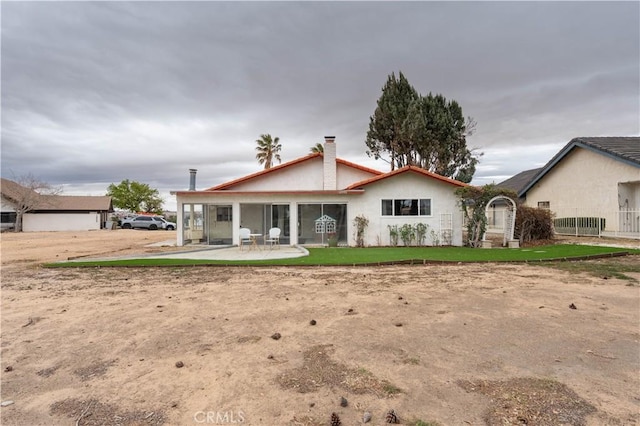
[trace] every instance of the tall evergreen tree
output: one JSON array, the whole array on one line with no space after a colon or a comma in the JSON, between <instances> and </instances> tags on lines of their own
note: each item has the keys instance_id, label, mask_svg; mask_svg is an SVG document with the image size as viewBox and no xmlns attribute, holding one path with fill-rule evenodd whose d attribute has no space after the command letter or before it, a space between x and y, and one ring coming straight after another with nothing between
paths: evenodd
<instances>
[{"instance_id":1,"label":"tall evergreen tree","mask_svg":"<svg viewBox=\"0 0 640 426\"><path fill-rule=\"evenodd\" d=\"M272 167L275 159L280 163L281 161L280 153L281 149L281 145L278 137L272 138L271 134L262 134L259 139L256 140L257 145L256 150L257 151L256 158L260 164L264 164L264 170L268 169Z\"/></svg>"},{"instance_id":2,"label":"tall evergreen tree","mask_svg":"<svg viewBox=\"0 0 640 426\"><path fill-rule=\"evenodd\" d=\"M472 179L478 159L481 154L474 154L467 146L466 141L469 125L473 126L473 119L465 120L460 105L455 101L448 101L441 94L435 95L430 93L426 96L421 96L413 102L409 109L407 119L403 125L403 132L406 138L412 141L412 151L408 155L408 163L416 165L444 176L451 177L468 183Z\"/></svg>"},{"instance_id":3,"label":"tall evergreen tree","mask_svg":"<svg viewBox=\"0 0 640 426\"><path fill-rule=\"evenodd\" d=\"M400 71L398 77L393 72L389 77L377 102L377 107L370 119L369 130L366 138L367 154L378 159L388 152L391 158L391 169L394 170L395 166L401 167L405 165L405 153L409 147L409 141L403 138L402 127L407 115L410 104L418 97L418 93L409 83L405 76Z\"/></svg>"},{"instance_id":4,"label":"tall evergreen tree","mask_svg":"<svg viewBox=\"0 0 640 426\"><path fill-rule=\"evenodd\" d=\"M419 95L400 72L399 80L392 74L386 83L374 114L370 119L370 124L366 142L368 149L367 154L377 159L388 152L391 158L391 169L408 165L415 165L439 174L466 182L470 182L475 172L475 168L482 153L475 153L467 147L466 136L470 135L476 123L469 117L466 122L460 106L456 101L448 101L443 95L430 93L426 96Z\"/></svg>"}]
</instances>

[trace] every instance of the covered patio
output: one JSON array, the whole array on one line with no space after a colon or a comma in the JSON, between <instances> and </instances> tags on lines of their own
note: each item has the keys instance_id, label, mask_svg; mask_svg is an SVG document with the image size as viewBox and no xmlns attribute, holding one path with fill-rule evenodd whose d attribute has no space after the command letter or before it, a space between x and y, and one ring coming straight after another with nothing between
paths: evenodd
<instances>
[{"instance_id":1,"label":"covered patio","mask_svg":"<svg viewBox=\"0 0 640 426\"><path fill-rule=\"evenodd\" d=\"M248 228L259 244L263 244L271 228L280 228L279 244L283 246L300 244L305 245L324 245L328 243L329 238L334 238L339 243L346 245L348 240L347 211L347 202L322 203L317 201L261 202L239 202L231 196L227 200L215 204L183 203L181 214L178 218L178 224L182 227L183 245L194 245L230 246L239 244L239 228Z\"/></svg>"}]
</instances>

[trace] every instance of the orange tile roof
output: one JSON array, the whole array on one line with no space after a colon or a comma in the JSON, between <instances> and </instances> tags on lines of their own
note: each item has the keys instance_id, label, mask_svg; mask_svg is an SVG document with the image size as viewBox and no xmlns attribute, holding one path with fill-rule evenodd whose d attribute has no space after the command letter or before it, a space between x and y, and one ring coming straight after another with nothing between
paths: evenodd
<instances>
[{"instance_id":1,"label":"orange tile roof","mask_svg":"<svg viewBox=\"0 0 640 426\"><path fill-rule=\"evenodd\" d=\"M359 188L378 181L406 172L412 172L420 174L424 176L436 179L443 182L462 187L469 185L467 184L432 172L431 172L416 166L405 166L396 170L354 183L346 188L348 190Z\"/></svg>"},{"instance_id":2,"label":"orange tile roof","mask_svg":"<svg viewBox=\"0 0 640 426\"><path fill-rule=\"evenodd\" d=\"M381 175L385 173L374 169L363 166L349 161L338 158L335 159L337 163L363 171L377 175Z\"/></svg>"}]
</instances>

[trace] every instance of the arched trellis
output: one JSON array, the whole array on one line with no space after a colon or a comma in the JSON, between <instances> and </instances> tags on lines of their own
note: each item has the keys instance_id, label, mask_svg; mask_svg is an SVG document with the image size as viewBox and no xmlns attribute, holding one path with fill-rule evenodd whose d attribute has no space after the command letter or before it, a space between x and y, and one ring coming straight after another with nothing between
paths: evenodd
<instances>
[{"instance_id":1,"label":"arched trellis","mask_svg":"<svg viewBox=\"0 0 640 426\"><path fill-rule=\"evenodd\" d=\"M485 211L485 219L487 216L488 210L491 204L496 201L501 199L506 200L509 204L507 206L504 222L503 246L507 245L507 241L513 241L514 237L516 216L516 212L517 208L514 200L504 195L499 195L494 197L486 204ZM486 230L481 240L486 241Z\"/></svg>"}]
</instances>

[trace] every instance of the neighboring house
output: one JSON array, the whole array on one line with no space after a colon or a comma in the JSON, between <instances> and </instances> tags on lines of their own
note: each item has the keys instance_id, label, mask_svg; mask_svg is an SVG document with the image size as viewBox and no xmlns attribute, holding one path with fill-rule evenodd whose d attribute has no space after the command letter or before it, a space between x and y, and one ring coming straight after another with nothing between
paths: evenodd
<instances>
[{"instance_id":1,"label":"neighboring house","mask_svg":"<svg viewBox=\"0 0 640 426\"><path fill-rule=\"evenodd\" d=\"M640 237L640 137L581 137L573 139L565 146L519 190L518 196L525 200L527 206L551 209L555 216L555 225L557 233L605 235Z\"/></svg>"},{"instance_id":2,"label":"neighboring house","mask_svg":"<svg viewBox=\"0 0 640 426\"><path fill-rule=\"evenodd\" d=\"M537 168L535 169L527 170L519 173L508 179L495 185L499 188L511 190L517 194L521 192L536 174L540 172L543 168Z\"/></svg>"},{"instance_id":3,"label":"neighboring house","mask_svg":"<svg viewBox=\"0 0 640 426\"><path fill-rule=\"evenodd\" d=\"M69 231L92 230L106 228L110 213L114 211L110 196L75 196L53 195L42 195L13 181L2 178L0 189L2 197L2 229L12 228L16 220L16 204L28 198L30 207L29 211L23 215L23 232L40 231Z\"/></svg>"},{"instance_id":4,"label":"neighboring house","mask_svg":"<svg viewBox=\"0 0 640 426\"><path fill-rule=\"evenodd\" d=\"M336 157L336 145L333 137L325 137L324 153L314 153L283 164L200 191L195 190L195 170L192 170L191 189L187 191L172 191L177 196L178 218L178 245L194 243L226 245L239 244L239 231L241 227L250 228L254 234L266 234L271 227L279 227L282 232L280 240L284 244L325 244L329 236L337 237L340 244L355 245L353 220L356 216L363 215L370 221L365 233L365 246L390 245L389 226L422 223L429 225L426 243L462 245L462 214L454 191L466 184L414 167L409 166L387 173L380 172Z\"/></svg>"},{"instance_id":5,"label":"neighboring house","mask_svg":"<svg viewBox=\"0 0 640 426\"><path fill-rule=\"evenodd\" d=\"M488 206L487 213L487 233L502 233L504 230L504 225L507 214L507 209L510 204L503 199L499 199ZM539 171L543 169L538 168L521 172L506 180L497 184L496 187L499 188L513 191L517 195ZM514 201L522 203L524 200L514 196Z\"/></svg>"}]
</instances>

